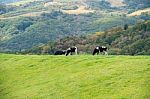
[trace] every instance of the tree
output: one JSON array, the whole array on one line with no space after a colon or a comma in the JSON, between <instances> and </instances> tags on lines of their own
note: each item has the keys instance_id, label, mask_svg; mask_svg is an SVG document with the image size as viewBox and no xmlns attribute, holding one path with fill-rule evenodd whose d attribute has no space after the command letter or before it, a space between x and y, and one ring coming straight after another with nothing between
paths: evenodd
<instances>
[{"instance_id":1,"label":"tree","mask_svg":"<svg viewBox=\"0 0 150 99\"><path fill-rule=\"evenodd\" d=\"M128 29L128 25L126 23L124 26L124 30L127 30Z\"/></svg>"},{"instance_id":2,"label":"tree","mask_svg":"<svg viewBox=\"0 0 150 99\"><path fill-rule=\"evenodd\" d=\"M6 13L6 5L0 4L0 14L2 14Z\"/></svg>"}]
</instances>

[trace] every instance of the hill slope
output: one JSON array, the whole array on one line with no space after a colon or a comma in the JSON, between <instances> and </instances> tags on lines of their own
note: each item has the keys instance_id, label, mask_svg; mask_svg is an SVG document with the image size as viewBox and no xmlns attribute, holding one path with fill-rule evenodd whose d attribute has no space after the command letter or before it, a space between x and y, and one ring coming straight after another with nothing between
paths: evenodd
<instances>
[{"instance_id":1,"label":"hill slope","mask_svg":"<svg viewBox=\"0 0 150 99\"><path fill-rule=\"evenodd\" d=\"M136 11L132 13L128 14L128 16L138 16L144 13L150 14L150 8L146 8L148 9L144 9Z\"/></svg>"},{"instance_id":2,"label":"hill slope","mask_svg":"<svg viewBox=\"0 0 150 99\"><path fill-rule=\"evenodd\" d=\"M85 53L89 53L91 54L95 46L99 46L103 45L107 46L109 50L108 49L109 54L113 54L134 55L150 55L150 21L144 21L146 22L139 23L135 25L131 26L126 25L123 30L121 27L114 27L116 28L106 30L105 32L97 32L94 34L86 36L79 36L81 37L74 36L66 37L61 39L54 42L50 41L50 42L46 44L42 44L39 46L35 46L31 49L27 50L24 52L22 53L39 54L54 54L55 51L60 49L65 50L69 47L72 46L77 46L78 48L79 54ZM126 31L125 29L126 27Z\"/></svg>"},{"instance_id":3,"label":"hill slope","mask_svg":"<svg viewBox=\"0 0 150 99\"><path fill-rule=\"evenodd\" d=\"M7 3L5 4L9 3L12 3L17 2L22 0L0 0L0 3Z\"/></svg>"},{"instance_id":4,"label":"hill slope","mask_svg":"<svg viewBox=\"0 0 150 99\"><path fill-rule=\"evenodd\" d=\"M134 18L130 18L117 15L118 16L111 16L109 13L108 17L105 17L104 15L93 13L91 13L83 15L73 15L65 14L61 12L57 11L54 11L50 13L41 14L43 15L35 18L22 18L10 20L1 20L0 23L1 34L0 35L0 44L1 48L0 51L17 51L31 48L36 45L47 43L49 41L57 40L58 39L68 36L76 35L76 36L89 34L94 33L98 31L103 31L109 28L114 27L119 25L122 26L125 24L132 24L136 23L136 19ZM127 20L125 23L124 20Z\"/></svg>"},{"instance_id":5,"label":"hill slope","mask_svg":"<svg viewBox=\"0 0 150 99\"><path fill-rule=\"evenodd\" d=\"M134 56L136 57L128 56L94 56L89 55L81 56L71 56L67 57L63 56L38 56L34 55L34 56L13 55L9 55L1 54L0 57L0 99L17 98L58 98L65 98L69 99L76 98L80 99L99 98L108 98L119 99L123 98L132 99L149 99L150 97L149 90L150 86L150 79L149 75L150 71L150 56Z\"/></svg>"},{"instance_id":6,"label":"hill slope","mask_svg":"<svg viewBox=\"0 0 150 99\"><path fill-rule=\"evenodd\" d=\"M122 2L125 0L107 0L111 5L112 6L117 7L121 6L125 6L126 5Z\"/></svg>"},{"instance_id":7,"label":"hill slope","mask_svg":"<svg viewBox=\"0 0 150 99\"><path fill-rule=\"evenodd\" d=\"M5 52L9 51L13 52L18 51L23 51L39 45L42 44L69 36L76 35L76 36L92 34L92 33L104 31L111 28L121 26L122 28L125 24L132 25L138 22L149 19L149 15L143 15L139 17L131 17L127 16L128 12L132 12L135 11L135 8L129 9L131 8L127 6L123 7L122 6L123 3L122 0L87 0L54 0L15 0L16 1L12 4L14 5L1 5L0 3L0 52ZM119 3L120 7L114 7L111 5L116 5L118 1ZM7 0L10 2L14 0ZM5 0L1 0L1 1L5 1ZM17 5L19 6L14 6Z\"/></svg>"}]
</instances>

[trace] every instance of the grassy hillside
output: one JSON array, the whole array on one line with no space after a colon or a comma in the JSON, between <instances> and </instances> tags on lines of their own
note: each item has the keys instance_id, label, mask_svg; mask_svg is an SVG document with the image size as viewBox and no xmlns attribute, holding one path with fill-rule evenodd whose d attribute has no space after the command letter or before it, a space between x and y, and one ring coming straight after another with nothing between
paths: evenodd
<instances>
[{"instance_id":1,"label":"grassy hillside","mask_svg":"<svg viewBox=\"0 0 150 99\"><path fill-rule=\"evenodd\" d=\"M135 17L126 16L130 13L131 13L135 11L135 9L127 6L120 6L123 4L122 0L106 0L108 1L100 0L65 0L15 0L16 1L11 5L6 5L0 4L0 52L8 52L23 51L39 45L48 43L50 41L59 40L57 39L63 38L67 36L71 36L76 35L74 36L86 35L91 34L97 32L105 31L112 28L117 27L122 27L126 24L131 25L138 23L136 22L141 22L145 20L149 20L149 15L147 14ZM118 7L112 5L118 5L117 2L120 2ZM13 0L7 0L8 2L15 1ZM5 1L5 0L1 0L1 1Z\"/></svg>"},{"instance_id":2,"label":"grassy hillside","mask_svg":"<svg viewBox=\"0 0 150 99\"><path fill-rule=\"evenodd\" d=\"M125 6L126 5L122 2L125 0L107 0L111 5L112 6L117 7L121 6Z\"/></svg>"},{"instance_id":3,"label":"grassy hillside","mask_svg":"<svg viewBox=\"0 0 150 99\"><path fill-rule=\"evenodd\" d=\"M82 99L98 99L102 98L107 99L109 98L114 99L149 99L150 95L149 90L150 92L150 56L94 56L90 55L78 56L71 56L67 57L63 56L51 56L47 55L43 56L33 55L14 55L0 54L0 98L3 99L13 98L14 99L22 99L26 98L35 99L35 98L39 99L43 98L54 99L63 99L61 98L70 99L75 99L73 98Z\"/></svg>"},{"instance_id":4,"label":"grassy hillside","mask_svg":"<svg viewBox=\"0 0 150 99\"><path fill-rule=\"evenodd\" d=\"M150 8L146 8L146 9L139 10L132 13L128 14L128 16L138 16L145 13L150 14Z\"/></svg>"},{"instance_id":5,"label":"grassy hillside","mask_svg":"<svg viewBox=\"0 0 150 99\"><path fill-rule=\"evenodd\" d=\"M114 16L108 15L106 18L105 15L104 15L93 13L91 13L83 15L75 15L65 14L61 12L57 11L54 11L50 13L41 14L43 15L35 18L22 18L10 20L1 20L0 23L0 28L2 33L0 35L0 47L1 45L0 51L17 51L27 49L29 49L36 45L47 43L49 41L57 40L58 39L68 36L76 35L76 36L94 33L98 31L103 31L109 28L117 26L122 26L125 24L132 24L136 22L136 19L134 18L130 18L117 15L118 16ZM107 20L103 20L104 17ZM125 23L124 20L127 20Z\"/></svg>"}]
</instances>

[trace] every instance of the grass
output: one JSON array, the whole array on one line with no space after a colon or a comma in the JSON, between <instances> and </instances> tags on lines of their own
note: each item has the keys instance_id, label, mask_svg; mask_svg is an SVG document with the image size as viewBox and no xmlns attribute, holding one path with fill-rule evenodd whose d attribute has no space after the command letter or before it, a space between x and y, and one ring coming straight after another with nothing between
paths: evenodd
<instances>
[{"instance_id":1,"label":"grass","mask_svg":"<svg viewBox=\"0 0 150 99\"><path fill-rule=\"evenodd\" d=\"M68 56L69 57L63 56L37 55L18 55L4 54L0 54L0 98L3 99L27 99L25 98L34 99L92 99L150 99L150 56L94 56L90 55Z\"/></svg>"},{"instance_id":2,"label":"grass","mask_svg":"<svg viewBox=\"0 0 150 99\"><path fill-rule=\"evenodd\" d=\"M80 14L93 13L95 11L93 10L89 10L84 7L85 6L80 6L78 9L74 10L63 10L64 13L71 14L78 14L76 15Z\"/></svg>"},{"instance_id":3,"label":"grass","mask_svg":"<svg viewBox=\"0 0 150 99\"><path fill-rule=\"evenodd\" d=\"M125 3L124 5L123 0L108 0L109 3L114 7L126 6L125 5Z\"/></svg>"}]
</instances>

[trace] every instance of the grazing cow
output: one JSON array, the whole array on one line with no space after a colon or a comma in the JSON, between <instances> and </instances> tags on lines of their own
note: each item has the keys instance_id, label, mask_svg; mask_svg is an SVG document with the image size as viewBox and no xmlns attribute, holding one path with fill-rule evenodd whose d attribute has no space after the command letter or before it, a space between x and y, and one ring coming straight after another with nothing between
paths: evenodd
<instances>
[{"instance_id":1,"label":"grazing cow","mask_svg":"<svg viewBox=\"0 0 150 99\"><path fill-rule=\"evenodd\" d=\"M76 53L74 54L77 55L77 47L71 47L67 49L66 51L66 55L67 57L70 53L72 56L72 53Z\"/></svg>"},{"instance_id":2,"label":"grazing cow","mask_svg":"<svg viewBox=\"0 0 150 99\"><path fill-rule=\"evenodd\" d=\"M93 54L93 55L97 54L98 56L99 52L104 52L106 56L107 54L107 47L105 46L98 46L94 49Z\"/></svg>"},{"instance_id":3,"label":"grazing cow","mask_svg":"<svg viewBox=\"0 0 150 99\"><path fill-rule=\"evenodd\" d=\"M57 51L56 51L54 55L65 55L66 53L67 52L63 50L59 50Z\"/></svg>"}]
</instances>

